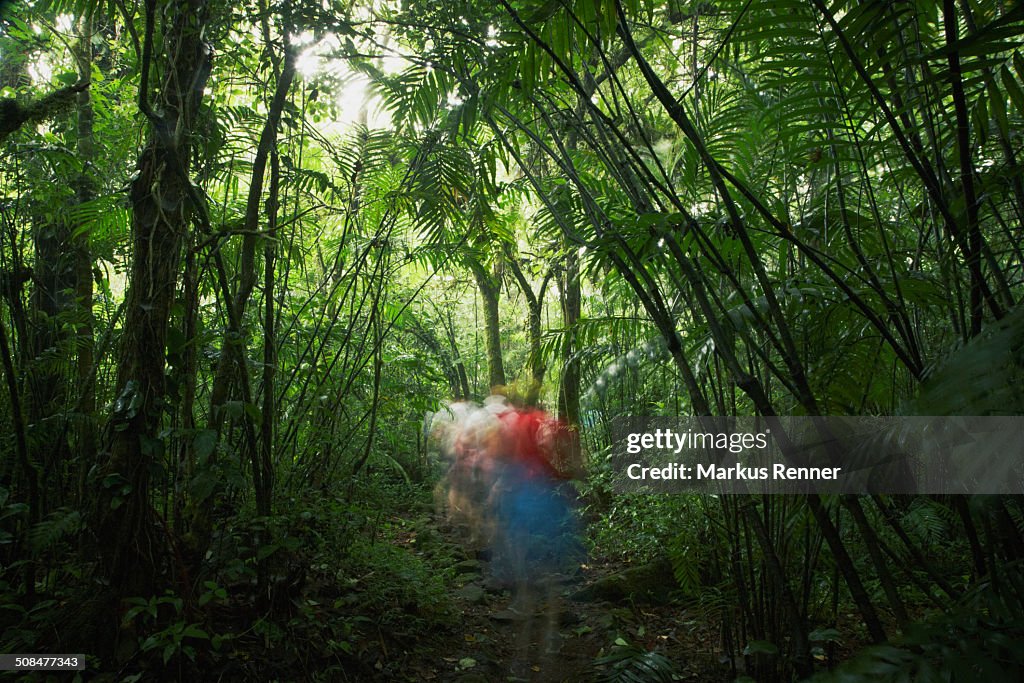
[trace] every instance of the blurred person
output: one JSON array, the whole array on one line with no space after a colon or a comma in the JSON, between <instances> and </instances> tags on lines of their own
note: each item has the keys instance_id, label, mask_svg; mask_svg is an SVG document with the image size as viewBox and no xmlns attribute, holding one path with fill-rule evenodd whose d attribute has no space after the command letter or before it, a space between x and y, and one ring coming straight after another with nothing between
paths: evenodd
<instances>
[{"instance_id":1,"label":"blurred person","mask_svg":"<svg viewBox=\"0 0 1024 683\"><path fill-rule=\"evenodd\" d=\"M577 499L570 480L581 475L580 450L575 431L540 408L526 405L514 388L498 387L479 405L466 401L452 403L433 417L431 432L450 465L437 493L452 523L467 530L471 549L490 551L490 579L512 590L512 600L505 614L517 623L516 656L511 672L518 677L529 674L531 666L543 666L559 649L560 588L584 559L576 513Z\"/></svg>"},{"instance_id":2,"label":"blurred person","mask_svg":"<svg viewBox=\"0 0 1024 683\"><path fill-rule=\"evenodd\" d=\"M502 424L501 446L496 455L494 481L487 505L494 517L493 557L492 566L495 573L512 584L513 599L508 609L519 623L513 674L526 673L531 665L541 664L559 649L560 584L567 572L575 570L584 559L576 514L576 494L568 480L579 474L578 462L571 462L579 448L572 449L571 438L574 433L540 408L525 405L514 392L507 392L507 408L497 415Z\"/></svg>"}]
</instances>

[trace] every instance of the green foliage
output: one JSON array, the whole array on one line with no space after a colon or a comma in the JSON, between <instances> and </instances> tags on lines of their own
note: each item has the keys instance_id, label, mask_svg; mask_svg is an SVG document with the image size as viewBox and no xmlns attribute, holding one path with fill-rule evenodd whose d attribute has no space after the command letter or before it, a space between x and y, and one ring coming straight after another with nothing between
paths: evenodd
<instances>
[{"instance_id":1,"label":"green foliage","mask_svg":"<svg viewBox=\"0 0 1024 683\"><path fill-rule=\"evenodd\" d=\"M595 510L600 516L592 528L593 542L600 551L612 557L627 558L631 561L642 562L652 559L664 550L665 545L675 534L674 518L686 509L675 497L665 500L654 496L644 495L620 496L615 497L611 506L606 509Z\"/></svg>"},{"instance_id":2,"label":"green foliage","mask_svg":"<svg viewBox=\"0 0 1024 683\"><path fill-rule=\"evenodd\" d=\"M359 540L353 549L352 559L346 568L349 588L355 591L352 605L360 614L374 614L377 622L390 633L402 639L413 639L431 624L442 624L452 619L446 589L452 575L434 571L412 555L387 543Z\"/></svg>"},{"instance_id":3,"label":"green foliage","mask_svg":"<svg viewBox=\"0 0 1024 683\"><path fill-rule=\"evenodd\" d=\"M141 598L130 598L125 602L130 606L122 618L122 628L147 630L146 626L152 626L160 629L140 638L139 648L141 652L158 654L164 666L168 665L172 659L183 656L192 662L196 661L196 644L210 640L209 634L201 628L199 624L187 622L183 614L183 600L170 592L163 597ZM162 618L170 622L165 628L158 628ZM162 610L168 614L161 615ZM169 606L170 610L162 609Z\"/></svg>"},{"instance_id":4,"label":"green foliage","mask_svg":"<svg viewBox=\"0 0 1024 683\"><path fill-rule=\"evenodd\" d=\"M928 415L1019 415L1024 404L1024 398L1019 391L1020 383L1014 379L1020 376L1024 367L1021 351L1024 338L1024 309L1018 309L1002 320L989 325L982 334L965 345L950 352L923 384L920 393L910 404L909 409L917 414ZM964 386L963 377L971 377L970 385Z\"/></svg>"},{"instance_id":5,"label":"green foliage","mask_svg":"<svg viewBox=\"0 0 1024 683\"><path fill-rule=\"evenodd\" d=\"M920 539L924 546L934 548L942 546L951 540L950 532L953 522L951 510L938 501L926 498L914 499L903 516L902 522L908 533L912 534L914 538Z\"/></svg>"},{"instance_id":6,"label":"green foliage","mask_svg":"<svg viewBox=\"0 0 1024 683\"><path fill-rule=\"evenodd\" d=\"M909 681L924 683L943 681L957 683L981 680L994 681L1018 681L1024 671L1024 660L1020 645L1024 638L1024 622L1020 615L994 614L982 615L970 609L955 611L949 615L913 624L893 643L866 648L835 671L817 675L812 680L822 682L862 681L868 679L886 682Z\"/></svg>"},{"instance_id":7,"label":"green foliage","mask_svg":"<svg viewBox=\"0 0 1024 683\"><path fill-rule=\"evenodd\" d=\"M676 670L671 661L659 652L646 650L628 643L623 638L618 638L608 654L596 658L593 665L601 671L597 679L604 683L667 683L676 680Z\"/></svg>"},{"instance_id":8,"label":"green foliage","mask_svg":"<svg viewBox=\"0 0 1024 683\"><path fill-rule=\"evenodd\" d=\"M28 533L29 548L33 554L37 556L46 550L50 549L66 537L79 531L82 522L81 515L77 510L61 509L54 511L48 518L37 523Z\"/></svg>"}]
</instances>

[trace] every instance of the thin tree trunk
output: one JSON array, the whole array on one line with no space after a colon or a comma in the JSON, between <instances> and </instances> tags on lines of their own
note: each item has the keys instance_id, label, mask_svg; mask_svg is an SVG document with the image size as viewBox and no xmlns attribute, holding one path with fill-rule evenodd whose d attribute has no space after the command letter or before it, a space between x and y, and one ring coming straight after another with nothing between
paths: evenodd
<instances>
[{"instance_id":1,"label":"thin tree trunk","mask_svg":"<svg viewBox=\"0 0 1024 683\"><path fill-rule=\"evenodd\" d=\"M264 249L264 347L262 387L263 391L261 434L261 451L260 464L264 471L264 483L272 492L274 475L273 460L273 451L276 413L275 406L275 386L277 337L276 333L274 303L275 253L280 172L278 155L275 149L271 157L270 195L267 200L266 207L268 219L268 236Z\"/></svg>"},{"instance_id":2,"label":"thin tree trunk","mask_svg":"<svg viewBox=\"0 0 1024 683\"><path fill-rule=\"evenodd\" d=\"M490 273L479 263L471 260L470 267L475 277L483 303L484 311L484 323L485 345L488 363L489 379L489 388L493 389L506 384L506 378L503 361L500 332L499 299L501 283L500 278Z\"/></svg>"},{"instance_id":3,"label":"thin tree trunk","mask_svg":"<svg viewBox=\"0 0 1024 683\"><path fill-rule=\"evenodd\" d=\"M27 493L26 530L31 529L40 518L39 482L40 474L35 463L31 460L27 443L25 423L14 365L5 325L0 318L0 361L3 365L11 408L11 418L15 439L16 451L22 475L26 484ZM24 568L24 593L31 601L35 597L35 563L29 559Z\"/></svg>"},{"instance_id":4,"label":"thin tree trunk","mask_svg":"<svg viewBox=\"0 0 1024 683\"><path fill-rule=\"evenodd\" d=\"M79 394L78 405L82 418L77 422L77 456L79 472L76 495L81 500L85 500L85 475L96 462L96 392L94 367L95 361L95 336L93 316L93 276L89 234L85 231L74 238L72 244L75 274L75 296L80 318L77 327L77 346L76 371ZM90 89L84 89L77 95L77 153L83 167L76 190L78 203L83 203L92 200L96 194L94 175L94 117ZM86 13L79 22L80 38L76 45L75 57L81 82L90 79L93 62L92 51L93 26L91 13Z\"/></svg>"},{"instance_id":5,"label":"thin tree trunk","mask_svg":"<svg viewBox=\"0 0 1024 683\"><path fill-rule=\"evenodd\" d=\"M970 547L976 579L984 577L990 571L987 567L983 550L967 499L962 496L952 496L952 505L961 519Z\"/></svg>"},{"instance_id":6,"label":"thin tree trunk","mask_svg":"<svg viewBox=\"0 0 1024 683\"><path fill-rule=\"evenodd\" d=\"M966 227L968 251L964 256L970 275L970 337L980 334L983 317L983 285L981 265L982 240L979 223L979 206L974 187L974 172L970 146L970 125L962 79L962 72L959 53L955 47L959 39L958 19L954 0L943 0L943 22L948 52L947 57L950 69L950 79L956 122L956 135L961 187L965 204L967 223Z\"/></svg>"},{"instance_id":7,"label":"thin tree trunk","mask_svg":"<svg viewBox=\"0 0 1024 683\"><path fill-rule=\"evenodd\" d=\"M575 327L581 316L582 310L582 302L578 253L575 246L566 244L567 251L561 280L560 293L565 338L560 350L562 368L558 399L558 414L570 428L578 430L580 419L580 380L579 365L575 357Z\"/></svg>"},{"instance_id":8,"label":"thin tree trunk","mask_svg":"<svg viewBox=\"0 0 1024 683\"><path fill-rule=\"evenodd\" d=\"M861 614L872 640L877 644L886 641L885 630L855 567L853 562L836 528L817 494L809 494L806 498L807 503L832 552L835 561L848 586L851 595Z\"/></svg>"},{"instance_id":9,"label":"thin tree trunk","mask_svg":"<svg viewBox=\"0 0 1024 683\"><path fill-rule=\"evenodd\" d=\"M869 522L866 516L858 498L854 496L842 496L842 503L850 512L868 551L880 582L892 609L900 625L905 625L909 620L906 610L890 571L878 540L877 534Z\"/></svg>"},{"instance_id":10,"label":"thin tree trunk","mask_svg":"<svg viewBox=\"0 0 1024 683\"><path fill-rule=\"evenodd\" d=\"M789 626L789 636L792 640L794 662L797 673L802 677L806 677L813 673L813 664L810 653L805 617L800 613L774 544L773 544L767 528L758 514L755 505L751 503L745 507L745 512L764 555L768 575L782 601L782 609L788 615L786 621ZM769 499L765 498L766 505Z\"/></svg>"},{"instance_id":11,"label":"thin tree trunk","mask_svg":"<svg viewBox=\"0 0 1024 683\"><path fill-rule=\"evenodd\" d=\"M535 405L538 400L546 371L546 367L543 362L541 347L541 315L546 288L552 274L550 270L544 277L538 293L534 293L532 287L524 275L520 266L512 254L507 254L507 262L527 302L528 308L528 357L527 361L531 380L526 396L526 404Z\"/></svg>"},{"instance_id":12,"label":"thin tree trunk","mask_svg":"<svg viewBox=\"0 0 1024 683\"><path fill-rule=\"evenodd\" d=\"M284 65L275 90L256 150L246 207L239 273L239 284L232 302L233 310L230 316L234 323L241 325L247 304L256 283L255 253L260 222L260 211L265 171L270 153L276 146L277 132L289 90L295 74L295 54L289 45L287 32L283 38L285 45ZM211 394L211 418L210 427L219 433L225 417L223 407L229 395L232 373L233 356L243 358L236 371L245 372L243 352L231 353L228 348L233 344L245 346L242 330L230 330L222 345L222 350Z\"/></svg>"},{"instance_id":13,"label":"thin tree trunk","mask_svg":"<svg viewBox=\"0 0 1024 683\"><path fill-rule=\"evenodd\" d=\"M233 378L238 378L243 402L250 403L253 399L250 391L243 325L245 310L257 281L255 253L260 222L264 178L270 154L276 150L277 132L295 73L295 52L289 44L289 34L286 29L282 38L284 49L283 64L260 136L254 159L244 221L238 287L233 297L224 302L228 310L228 329L223 341L210 398L210 413L209 428L220 435L226 415L224 408L230 394ZM258 442L251 416L244 410L242 416L246 447L251 465L257 513L262 516L270 516L272 503L273 468L269 455ZM211 494L196 509L192 516L195 550L201 556L208 544L212 529L210 519L214 498ZM273 421L273 415L263 414L263 422Z\"/></svg>"}]
</instances>

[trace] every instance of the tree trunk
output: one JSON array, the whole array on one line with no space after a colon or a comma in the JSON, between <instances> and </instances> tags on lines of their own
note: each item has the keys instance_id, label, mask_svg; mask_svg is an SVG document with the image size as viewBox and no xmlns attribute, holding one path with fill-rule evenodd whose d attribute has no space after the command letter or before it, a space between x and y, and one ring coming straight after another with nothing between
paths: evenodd
<instances>
[{"instance_id":1,"label":"tree trunk","mask_svg":"<svg viewBox=\"0 0 1024 683\"><path fill-rule=\"evenodd\" d=\"M489 380L489 388L493 388L506 385L506 379L503 362L500 333L499 300L501 282L499 277L490 273L479 263L472 261L470 267L476 279L484 307L485 346L488 360Z\"/></svg>"},{"instance_id":2,"label":"tree trunk","mask_svg":"<svg viewBox=\"0 0 1024 683\"><path fill-rule=\"evenodd\" d=\"M263 388L262 407L263 419L261 424L260 459L259 465L263 470L263 482L267 489L268 496L272 493L274 472L273 467L273 452L276 414L275 405L275 380L277 340L274 303L275 253L280 174L279 159L275 149L271 157L271 172L269 194L266 204L268 227L268 237L264 249L264 347L262 387Z\"/></svg>"},{"instance_id":3,"label":"tree trunk","mask_svg":"<svg viewBox=\"0 0 1024 683\"><path fill-rule=\"evenodd\" d=\"M835 561L846 582L853 600L861 614L873 643L880 643L886 640L885 630L855 567L853 562L836 528L829 517L818 494L807 494L806 502L820 529L833 555Z\"/></svg>"},{"instance_id":4,"label":"tree trunk","mask_svg":"<svg viewBox=\"0 0 1024 683\"><path fill-rule=\"evenodd\" d=\"M93 281L92 260L89 233L84 231L72 241L75 276L75 297L78 310L76 375L79 392L78 411L83 417L78 420L76 439L79 474L76 493L80 500L85 500L85 475L96 460L96 434L95 421L96 405L94 363ZM76 187L77 200L79 204L92 200L96 194L94 170L94 117L90 89L84 89L77 95L77 152L83 168ZM93 26L91 14L86 14L79 22L80 39L76 45L75 56L80 82L90 79L93 60L92 40Z\"/></svg>"},{"instance_id":5,"label":"tree trunk","mask_svg":"<svg viewBox=\"0 0 1024 683\"><path fill-rule=\"evenodd\" d=\"M541 344L541 317L545 291L551 276L550 270L544 277L538 293L534 292L517 261L512 254L506 254L509 266L527 302L528 308L528 357L527 361L530 377L530 385L525 396L527 405L534 405L538 402L546 370L542 357Z\"/></svg>"},{"instance_id":6,"label":"tree trunk","mask_svg":"<svg viewBox=\"0 0 1024 683\"><path fill-rule=\"evenodd\" d=\"M468 377L464 361L455 339L453 332L449 328L449 339L452 351L453 357L452 361L457 378L457 391L453 391L455 399L468 400L471 398Z\"/></svg>"},{"instance_id":7,"label":"tree trunk","mask_svg":"<svg viewBox=\"0 0 1024 683\"><path fill-rule=\"evenodd\" d=\"M150 595L165 567L161 561L166 544L154 527L149 495L150 472L161 457L164 444L158 435L165 406L165 353L168 322L178 283L182 245L198 199L188 177L196 116L210 71L211 50L202 38L208 14L206 0L167 0L148 11L139 105L150 120L149 138L139 158L137 175L130 188L132 261L114 400L109 425L109 459L101 471L97 498L96 529L104 572L119 595ZM150 104L146 85L156 16L163 17L162 59L158 60L163 77L155 107Z\"/></svg>"},{"instance_id":8,"label":"tree trunk","mask_svg":"<svg viewBox=\"0 0 1024 683\"><path fill-rule=\"evenodd\" d=\"M843 505L849 510L864 541L880 582L891 608L901 627L909 622L909 618L895 582L890 572L882 550L880 546L878 536L865 514L857 496L846 495L842 497Z\"/></svg>"},{"instance_id":9,"label":"tree trunk","mask_svg":"<svg viewBox=\"0 0 1024 683\"><path fill-rule=\"evenodd\" d=\"M18 374L15 369L4 323L0 318L0 360L4 371L11 409L11 418L18 461L27 491L25 529L31 529L38 522L40 517L39 484L40 473L36 465L30 458L22 409L17 382ZM30 560L24 564L24 593L31 600L35 598L35 563Z\"/></svg>"},{"instance_id":10,"label":"tree trunk","mask_svg":"<svg viewBox=\"0 0 1024 683\"><path fill-rule=\"evenodd\" d=\"M560 288L560 292L565 338L561 348L562 371L558 397L558 414L571 429L577 429L580 421L580 379L578 363L575 358L575 326L581 315L581 289L579 273L579 258L575 247L568 243L565 266Z\"/></svg>"}]
</instances>

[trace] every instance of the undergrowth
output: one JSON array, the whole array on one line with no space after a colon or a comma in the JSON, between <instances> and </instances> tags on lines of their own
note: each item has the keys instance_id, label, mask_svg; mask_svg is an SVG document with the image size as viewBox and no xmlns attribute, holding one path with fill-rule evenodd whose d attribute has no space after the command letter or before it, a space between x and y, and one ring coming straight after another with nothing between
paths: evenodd
<instances>
[{"instance_id":1,"label":"undergrowth","mask_svg":"<svg viewBox=\"0 0 1024 683\"><path fill-rule=\"evenodd\" d=\"M158 595L131 596L118 605L105 599L106 587L94 581L86 559L75 555L72 537L57 540L70 559L58 576L44 578L38 585L47 588L30 601L12 590L0 590L0 648L5 652L86 651L90 677L112 681L171 680L354 680L399 678L403 661L413 656L425 633L437 633L455 622L445 589L453 562L441 546L424 548L413 541L428 518L415 514L429 508L430 490L371 476L350 495L344 492L277 500L272 518L254 517L246 507L219 521L200 573L194 576L175 566L173 588ZM118 633L103 660L96 656L103 633ZM385 499L405 501L404 507L383 512ZM76 628L80 624L107 623L108 631ZM11 581L10 567L2 579Z\"/></svg>"}]
</instances>

